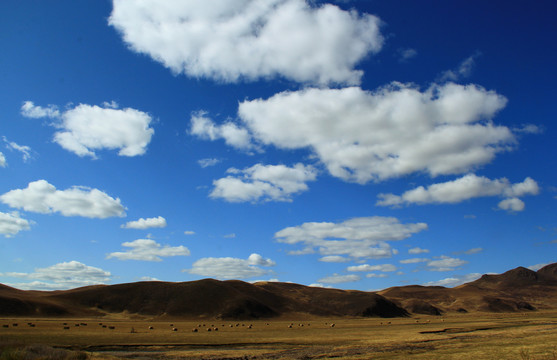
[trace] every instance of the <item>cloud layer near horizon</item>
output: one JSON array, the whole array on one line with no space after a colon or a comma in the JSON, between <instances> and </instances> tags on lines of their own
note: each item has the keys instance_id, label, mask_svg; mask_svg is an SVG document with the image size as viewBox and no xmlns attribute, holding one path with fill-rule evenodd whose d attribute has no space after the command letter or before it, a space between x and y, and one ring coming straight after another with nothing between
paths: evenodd
<instances>
[{"instance_id":1,"label":"cloud layer near horizon","mask_svg":"<svg viewBox=\"0 0 557 360\"><path fill-rule=\"evenodd\" d=\"M427 229L427 223L401 224L397 218L376 216L370 217L354 218L340 223L324 222L309 222L296 226L286 228L275 233L275 238L279 242L293 245L303 244L302 250L290 252L294 255L308 254L317 252L326 257L326 263L330 256L334 256L334 262L340 262L347 257L354 259L372 259L389 258L394 253L387 241L397 241L405 239L417 233Z\"/></svg>"},{"instance_id":2,"label":"cloud layer near horizon","mask_svg":"<svg viewBox=\"0 0 557 360\"><path fill-rule=\"evenodd\" d=\"M32 280L31 282L15 284L8 284L23 290L33 289L36 290L61 290L75 288L90 285L104 284L111 280L112 274L99 268L88 266L77 261L69 261L60 263L44 268L38 268L32 273L24 273L8 272L0 274L4 276L28 280Z\"/></svg>"},{"instance_id":3,"label":"cloud layer near horizon","mask_svg":"<svg viewBox=\"0 0 557 360\"><path fill-rule=\"evenodd\" d=\"M185 272L198 275L212 277L219 279L246 279L269 274L269 270L261 268L261 266L268 267L274 266L275 262L270 259L266 259L257 253L253 253L246 259L242 259L229 257L217 258L212 257L199 259L194 263L191 269L182 270Z\"/></svg>"}]
</instances>

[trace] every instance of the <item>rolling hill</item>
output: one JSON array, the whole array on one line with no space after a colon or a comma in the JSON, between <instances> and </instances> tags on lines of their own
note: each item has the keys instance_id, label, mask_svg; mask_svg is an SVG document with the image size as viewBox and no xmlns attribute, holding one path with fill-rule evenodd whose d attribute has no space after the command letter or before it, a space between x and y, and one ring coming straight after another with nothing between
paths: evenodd
<instances>
[{"instance_id":1,"label":"rolling hill","mask_svg":"<svg viewBox=\"0 0 557 360\"><path fill-rule=\"evenodd\" d=\"M537 309L544 309L557 308L557 263L546 266L536 272L523 267L519 267L498 275L484 275L478 280L452 288L415 286L391 287L377 293L393 301L411 313L426 313L430 314L448 312L471 312L475 311L498 312L531 311Z\"/></svg>"},{"instance_id":2,"label":"rolling hill","mask_svg":"<svg viewBox=\"0 0 557 360\"><path fill-rule=\"evenodd\" d=\"M448 312L472 312L476 311L499 312L532 311L539 309L557 308L557 263L535 271L520 267L498 275L485 275L475 281L454 288L420 286L416 285L390 288L377 292L371 292L310 287L291 283L269 282L248 283L236 280L220 281L212 279L176 283L164 282L142 282L112 285L97 285L62 291L23 291L0 284L0 316L30 316L45 317L60 316L69 317L102 316L109 314L120 314L166 318L198 318L251 319L281 317L400 317L415 314L427 314L438 315Z\"/></svg>"}]
</instances>

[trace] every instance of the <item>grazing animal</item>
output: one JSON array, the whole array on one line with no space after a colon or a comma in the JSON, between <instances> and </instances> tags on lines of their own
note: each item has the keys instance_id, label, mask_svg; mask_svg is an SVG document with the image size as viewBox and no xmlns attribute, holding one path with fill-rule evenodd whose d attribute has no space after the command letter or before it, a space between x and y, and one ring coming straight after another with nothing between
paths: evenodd
<instances>
[{"instance_id":1,"label":"grazing animal","mask_svg":"<svg viewBox=\"0 0 557 360\"><path fill-rule=\"evenodd\" d=\"M192 331L193 332L198 332L198 329L197 328L193 328Z\"/></svg>"},{"instance_id":2,"label":"grazing animal","mask_svg":"<svg viewBox=\"0 0 557 360\"><path fill-rule=\"evenodd\" d=\"M68 330L71 328L68 326L64 326L63 328L64 330Z\"/></svg>"},{"instance_id":3,"label":"grazing animal","mask_svg":"<svg viewBox=\"0 0 557 360\"><path fill-rule=\"evenodd\" d=\"M288 328L292 328L292 324L290 324L289 323Z\"/></svg>"},{"instance_id":4,"label":"grazing animal","mask_svg":"<svg viewBox=\"0 0 557 360\"><path fill-rule=\"evenodd\" d=\"M214 331L218 331L218 327L214 327L213 330Z\"/></svg>"},{"instance_id":5,"label":"grazing animal","mask_svg":"<svg viewBox=\"0 0 557 360\"><path fill-rule=\"evenodd\" d=\"M108 329L113 330L115 329L115 326L108 326Z\"/></svg>"},{"instance_id":6,"label":"grazing animal","mask_svg":"<svg viewBox=\"0 0 557 360\"><path fill-rule=\"evenodd\" d=\"M330 326L331 328L335 327L335 325L333 322Z\"/></svg>"},{"instance_id":7,"label":"grazing animal","mask_svg":"<svg viewBox=\"0 0 557 360\"><path fill-rule=\"evenodd\" d=\"M154 329L153 326L149 326L149 330L153 330Z\"/></svg>"},{"instance_id":8,"label":"grazing animal","mask_svg":"<svg viewBox=\"0 0 557 360\"><path fill-rule=\"evenodd\" d=\"M9 328L9 325L2 325L4 329L5 328Z\"/></svg>"},{"instance_id":9,"label":"grazing animal","mask_svg":"<svg viewBox=\"0 0 557 360\"><path fill-rule=\"evenodd\" d=\"M207 332L211 332L212 331L211 328L207 328Z\"/></svg>"},{"instance_id":10,"label":"grazing animal","mask_svg":"<svg viewBox=\"0 0 557 360\"><path fill-rule=\"evenodd\" d=\"M179 330L177 328L174 328L171 330L175 332Z\"/></svg>"}]
</instances>

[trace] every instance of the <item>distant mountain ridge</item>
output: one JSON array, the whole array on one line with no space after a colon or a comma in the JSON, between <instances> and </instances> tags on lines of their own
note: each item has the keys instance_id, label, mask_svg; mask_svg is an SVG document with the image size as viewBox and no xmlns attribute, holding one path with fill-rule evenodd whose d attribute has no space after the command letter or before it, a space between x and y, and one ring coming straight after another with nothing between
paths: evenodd
<instances>
[{"instance_id":1,"label":"distant mountain ridge","mask_svg":"<svg viewBox=\"0 0 557 360\"><path fill-rule=\"evenodd\" d=\"M252 319L282 317L398 317L420 314L440 315L447 312L472 312L477 311L498 312L531 311L542 309L557 308L557 263L544 267L536 272L522 267L511 270L499 275L485 275L475 281L453 288L415 285L389 288L378 292L371 292L310 287L291 283L267 282L249 283L237 280L220 281L212 279L176 283L164 282L142 282L111 285L97 285L62 291L24 291L0 284L0 316L34 316L41 317L62 316L75 317L123 314L153 317L190 318Z\"/></svg>"},{"instance_id":2,"label":"distant mountain ridge","mask_svg":"<svg viewBox=\"0 0 557 360\"><path fill-rule=\"evenodd\" d=\"M394 287L377 292L398 304L410 312L415 313L471 312L475 311L496 312L531 311L537 309L544 309L557 308L557 262L541 268L537 272L523 267L519 267L497 275L484 275L479 279L453 288L414 286ZM412 305L419 300L423 306L428 305L435 309L417 311L412 309Z\"/></svg>"}]
</instances>

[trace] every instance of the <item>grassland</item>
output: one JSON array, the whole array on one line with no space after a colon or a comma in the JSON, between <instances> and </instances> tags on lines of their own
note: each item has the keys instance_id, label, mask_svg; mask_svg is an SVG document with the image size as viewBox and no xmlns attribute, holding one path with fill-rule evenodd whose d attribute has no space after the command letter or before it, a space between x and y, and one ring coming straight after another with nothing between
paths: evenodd
<instances>
[{"instance_id":1,"label":"grassland","mask_svg":"<svg viewBox=\"0 0 557 360\"><path fill-rule=\"evenodd\" d=\"M557 311L502 314L481 313L440 316L420 316L390 319L370 318L310 319L298 320L292 319L244 321L200 320L158 320L117 318L89 319L44 319L20 318L0 319L0 332L1 359L32 358L23 356L21 350L31 346L47 346L52 349L52 354L43 349L42 359L51 358L64 359L59 350L67 350L67 358L108 359L112 358L159 359L398 359L557 359ZM20 349L19 355L15 354L14 349Z\"/></svg>"}]
</instances>

